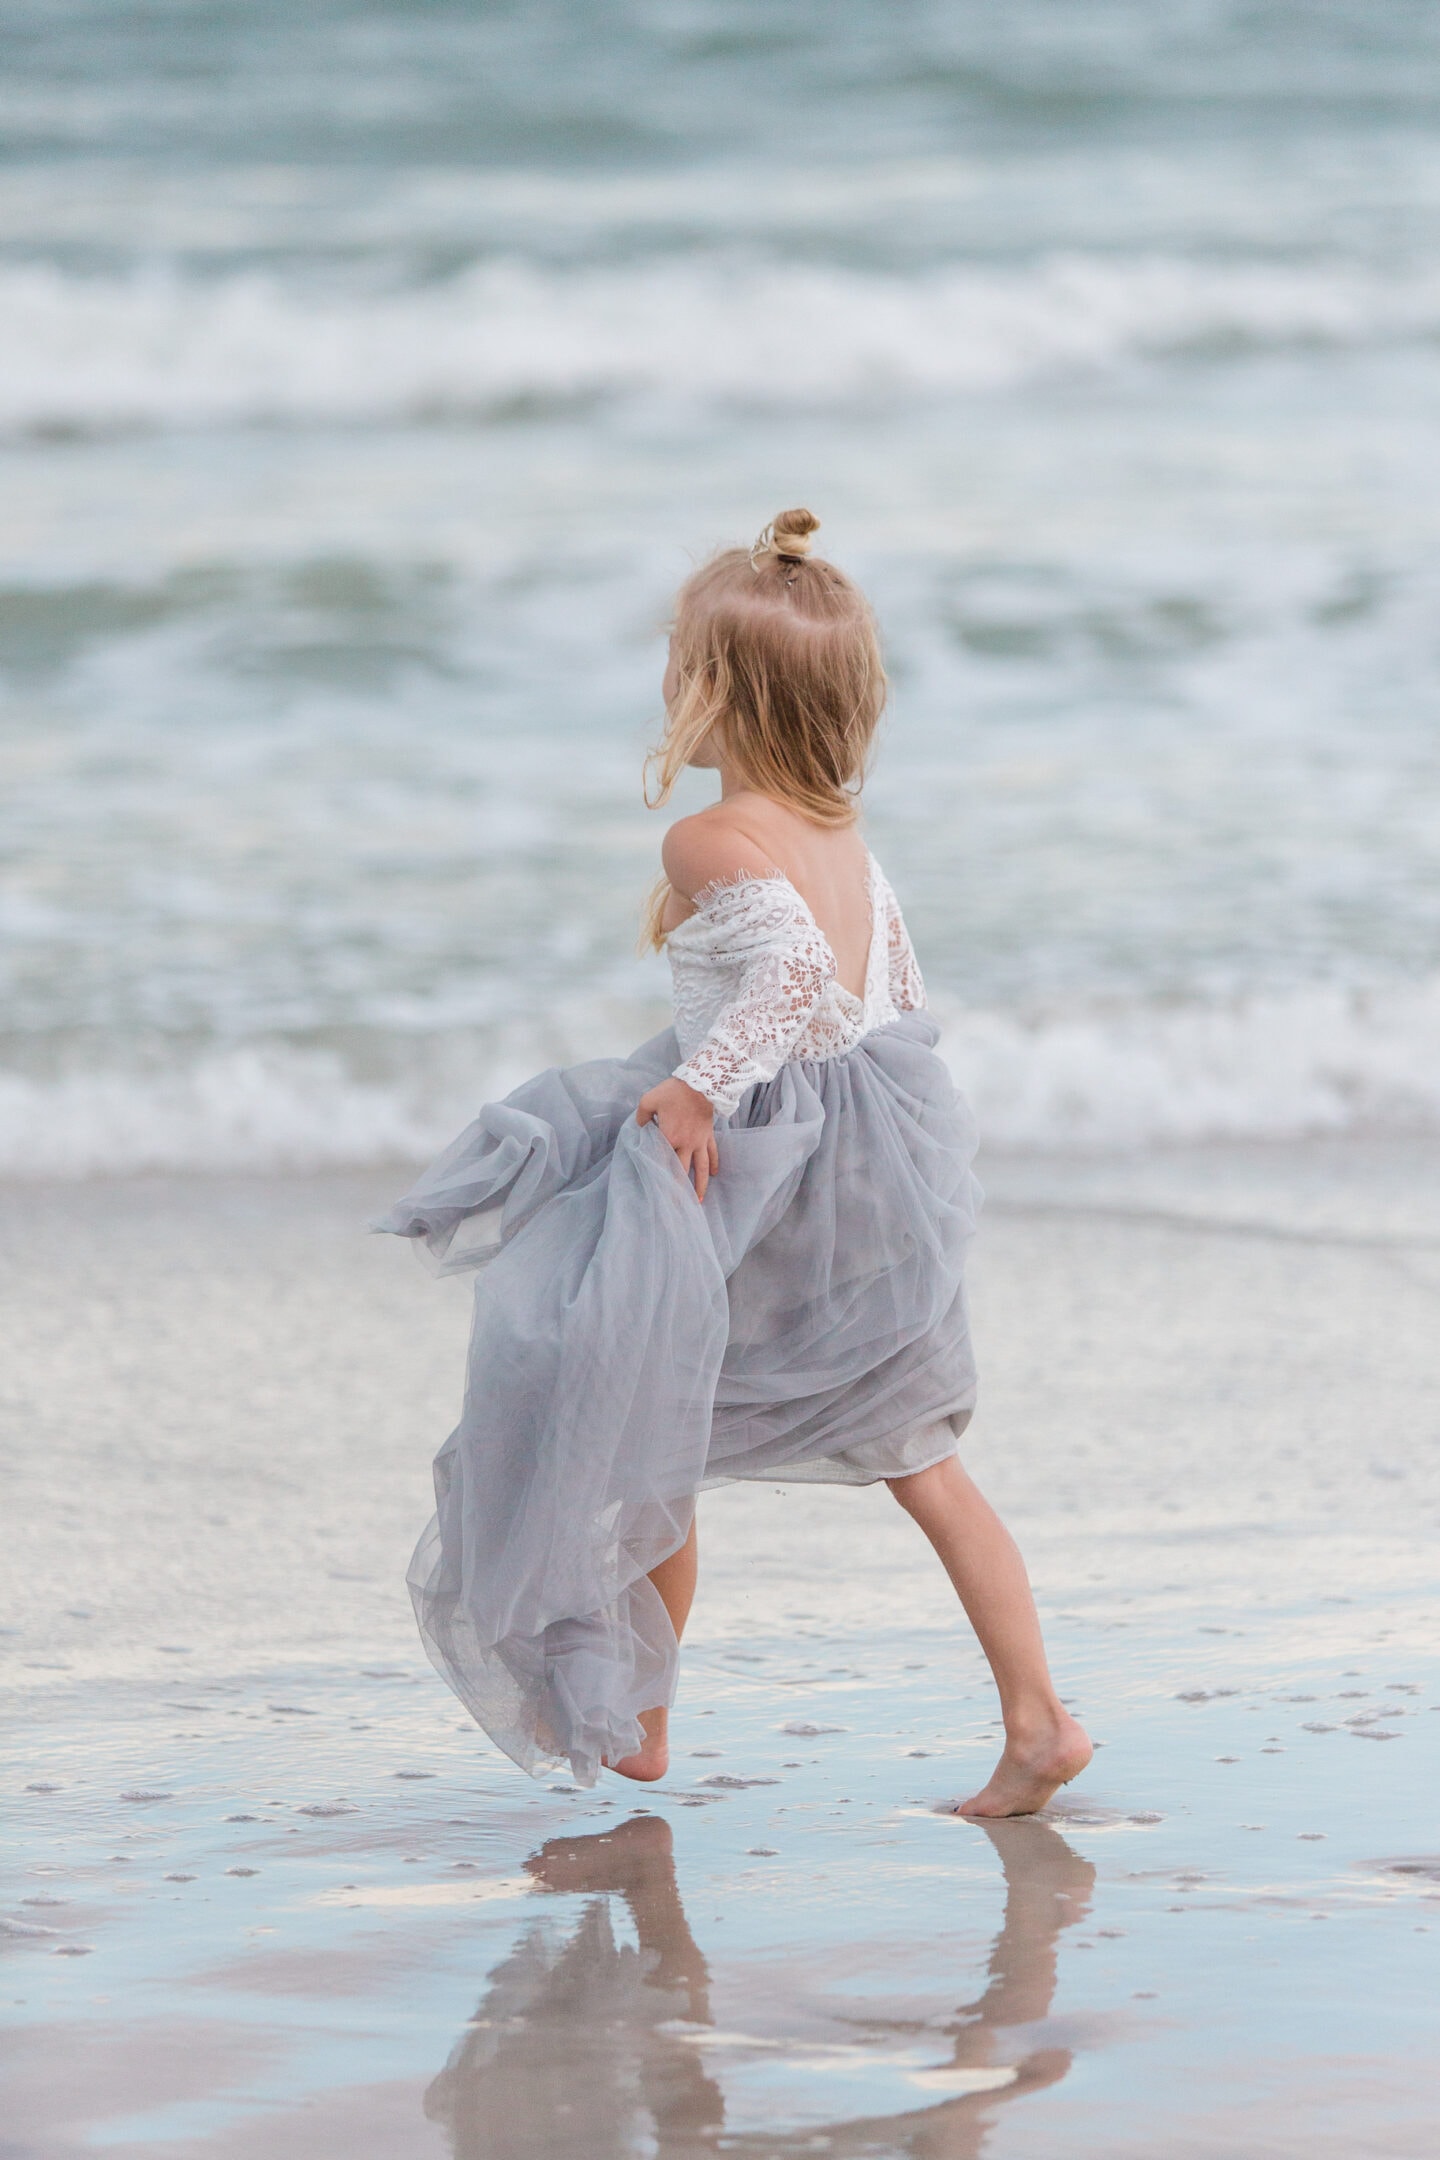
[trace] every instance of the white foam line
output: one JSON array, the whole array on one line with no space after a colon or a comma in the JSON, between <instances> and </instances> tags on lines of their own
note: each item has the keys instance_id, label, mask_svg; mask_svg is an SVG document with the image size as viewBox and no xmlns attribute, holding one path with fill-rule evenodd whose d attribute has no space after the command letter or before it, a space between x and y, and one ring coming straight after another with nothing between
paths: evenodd
<instances>
[{"instance_id":1,"label":"white foam line","mask_svg":"<svg viewBox=\"0 0 1440 2160\"><path fill-rule=\"evenodd\" d=\"M850 2070L867 2077L884 2071L900 2075L915 2086L958 2094L1000 2090L1016 2081L1018 2070L1012 2066L974 2067L930 2063L915 2050L877 2054L874 2048L844 2043L808 2043L797 2047L782 2039L699 2025L675 2019L657 2028L700 2049L719 2052L783 2053L786 2071L822 2076L843 2075Z\"/></svg>"},{"instance_id":2,"label":"white foam line","mask_svg":"<svg viewBox=\"0 0 1440 2160\"><path fill-rule=\"evenodd\" d=\"M1440 976L1419 983L1364 992L1324 986L1219 1004L1111 1006L1037 1015L941 1007L942 1050L990 1146L1077 1152L1227 1139L1280 1140L1364 1130L1399 1133L1440 1130ZM386 1081L356 1077L336 1053L263 1042L217 1051L152 1072L85 1067L47 1079L0 1071L0 1176L61 1178L157 1171L299 1171L425 1159L451 1138L483 1102L503 1094L521 1078L510 1049L500 1059L479 1041L461 1092L453 1043L442 1061L425 1037L393 1043L401 1068ZM571 1063L596 1053L593 1028L582 1019L549 1044L549 1058ZM629 1041L638 1042L653 1029L653 1009L636 1006ZM609 1013L606 1027L623 1031L624 1014Z\"/></svg>"},{"instance_id":3,"label":"white foam line","mask_svg":"<svg viewBox=\"0 0 1440 2160\"><path fill-rule=\"evenodd\" d=\"M332 1888L318 1893L307 1903L322 1906L393 1908L420 1908L457 1906L480 1902L509 1902L533 1894L538 1886L531 1877L459 1881L454 1883L425 1883L364 1887L356 1889Z\"/></svg>"},{"instance_id":4,"label":"white foam line","mask_svg":"<svg viewBox=\"0 0 1440 2160\"><path fill-rule=\"evenodd\" d=\"M485 408L517 399L569 399L617 393L783 405L893 394L992 392L1057 372L1114 372L1163 355L1304 345L1355 348L1432 338L1440 328L1440 270L1386 272L1355 263L1209 262L1164 254L1123 259L1071 251L1012 268L960 263L903 274L819 265L681 256L626 265L557 270L516 258L487 261L436 287L322 290L257 269L207 279L164 269L102 279L29 264L0 272L0 315L7 327L0 367L0 427L178 425L318 419L360 421ZM802 371L774 367L774 323L782 318L809 355Z\"/></svg>"}]
</instances>

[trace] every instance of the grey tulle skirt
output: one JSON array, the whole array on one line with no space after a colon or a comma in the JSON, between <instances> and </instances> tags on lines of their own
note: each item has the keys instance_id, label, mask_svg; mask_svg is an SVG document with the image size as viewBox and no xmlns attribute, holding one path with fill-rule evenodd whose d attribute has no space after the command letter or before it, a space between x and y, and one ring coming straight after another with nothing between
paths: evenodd
<instances>
[{"instance_id":1,"label":"grey tulle skirt","mask_svg":"<svg viewBox=\"0 0 1440 2160\"><path fill-rule=\"evenodd\" d=\"M431 1660L482 1727L524 1769L538 1773L567 1758L580 1785L641 1744L638 1713L673 1699L678 1645L649 1571L684 1543L702 1487L744 1477L864 1482L921 1468L952 1452L976 1398L962 1271L979 1204L972 1118L933 1048L937 1029L919 1012L872 1031L852 1050L825 1061L795 1060L716 1123L720 1167L702 1206L657 1125L635 1123L637 1099L679 1062L672 1030L627 1057L547 1071L487 1108L375 1227L421 1241L440 1272L479 1267L463 1416L435 1462L436 1514L415 1551L408 1583Z\"/></svg>"}]
</instances>

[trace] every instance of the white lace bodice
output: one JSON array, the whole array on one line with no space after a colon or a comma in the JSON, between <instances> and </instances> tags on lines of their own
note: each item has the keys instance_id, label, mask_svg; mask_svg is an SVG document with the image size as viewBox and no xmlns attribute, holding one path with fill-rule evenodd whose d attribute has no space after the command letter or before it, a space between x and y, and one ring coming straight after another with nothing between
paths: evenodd
<instances>
[{"instance_id":1,"label":"white lace bodice","mask_svg":"<svg viewBox=\"0 0 1440 2160\"><path fill-rule=\"evenodd\" d=\"M674 1075L707 1096L719 1113L731 1113L749 1086L772 1077L792 1058L826 1059L847 1051L872 1029L925 1004L924 988L899 905L877 861L867 850L872 927L863 999L840 984L836 960L810 909L790 880L779 873L717 881L697 895L696 911L668 934L676 1028L683 1059Z\"/></svg>"}]
</instances>

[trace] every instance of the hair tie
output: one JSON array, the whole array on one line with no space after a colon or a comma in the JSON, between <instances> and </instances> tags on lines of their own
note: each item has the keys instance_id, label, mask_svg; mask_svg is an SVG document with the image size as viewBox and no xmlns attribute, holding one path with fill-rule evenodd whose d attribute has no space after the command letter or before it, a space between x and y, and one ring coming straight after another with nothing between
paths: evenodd
<instances>
[{"instance_id":1,"label":"hair tie","mask_svg":"<svg viewBox=\"0 0 1440 2160\"><path fill-rule=\"evenodd\" d=\"M773 555L782 560L803 561L810 553L813 535L787 529L777 536L772 522L765 526L750 550L749 560L752 568L758 574L760 567L757 557Z\"/></svg>"}]
</instances>

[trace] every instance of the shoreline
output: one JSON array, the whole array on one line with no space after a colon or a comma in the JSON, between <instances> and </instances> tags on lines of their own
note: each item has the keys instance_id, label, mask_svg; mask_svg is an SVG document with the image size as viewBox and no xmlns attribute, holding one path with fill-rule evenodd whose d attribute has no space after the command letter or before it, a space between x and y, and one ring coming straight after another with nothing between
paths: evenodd
<instances>
[{"instance_id":1,"label":"shoreline","mask_svg":"<svg viewBox=\"0 0 1440 2160\"><path fill-rule=\"evenodd\" d=\"M76 2160L98 2140L174 2160L329 2160L342 2154L628 2160L640 2135L667 2151L886 2153L1095 2160L1230 2150L1421 2160L1434 2131L1430 2020L1440 1879L1428 1798L1440 1769L1440 1616L1432 1553L1440 1502L1433 1336L1440 1145L1294 1143L1093 1161L990 1157L972 1283L983 1392L962 1452L1027 1553L1061 1686L1102 1744L1092 1767L1036 1820L987 1830L946 1815L997 1752L993 1689L938 1566L884 1490L732 1485L701 1501L701 1586L683 1657L672 1776L659 1786L526 1779L486 1744L422 1658L402 1580L460 1384L469 1294L361 1227L405 1173L0 1186L10 1583L0 1647L11 1720L8 1865L0 1911L18 2053L6 2102L18 2160Z\"/></svg>"},{"instance_id":2,"label":"shoreline","mask_svg":"<svg viewBox=\"0 0 1440 2160\"><path fill-rule=\"evenodd\" d=\"M1 1351L11 1377L10 1516L27 1527L5 1622L28 1635L0 1637L1 1671L39 1628L40 1656L111 1674L166 1671L165 1643L245 1659L368 1644L381 1660L411 1640L403 1571L429 1505L429 1464L458 1410L470 1294L468 1278L435 1281L402 1246L363 1227L406 1181L404 1169L309 1176L146 1177L84 1186L0 1184ZM1258 1523L1286 1551L1329 1539L1364 1571L1427 1562L1419 1521L1440 1516L1432 1421L1440 1402L1428 1344L1429 1298L1440 1279L1440 1141L1230 1147L1087 1159L981 1154L986 1195L970 1274L982 1396L961 1452L1062 1598L1080 1583L1077 1532L1133 1550L1188 1526L1207 1535ZM854 1543L893 1571L906 1546L887 1495L786 1486L783 1515L838 1555ZM733 1487L708 1495L701 1517L737 1526L712 1540L705 1568L723 1604L744 1578L740 1547L773 1550L768 1484L748 1500ZM1348 1429L1366 1435L1347 1498ZM253 1594L226 1600L225 1580L239 1569ZM922 1600L928 1619L945 1613L949 1591ZM711 1608L703 1574L696 1629Z\"/></svg>"}]
</instances>

